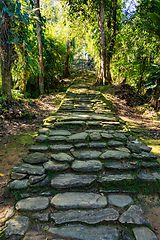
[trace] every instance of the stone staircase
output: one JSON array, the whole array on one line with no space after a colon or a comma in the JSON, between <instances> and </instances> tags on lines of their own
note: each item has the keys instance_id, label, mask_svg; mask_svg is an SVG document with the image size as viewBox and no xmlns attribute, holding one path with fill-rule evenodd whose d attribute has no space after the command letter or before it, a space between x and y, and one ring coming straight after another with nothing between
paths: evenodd
<instances>
[{"instance_id":1,"label":"stone staircase","mask_svg":"<svg viewBox=\"0 0 160 240\"><path fill-rule=\"evenodd\" d=\"M110 102L108 101L88 83L75 81L73 85L69 88L56 114L45 119L43 128L39 129L39 134L34 145L29 148L29 153L18 166L13 167L11 174L11 180L9 184L9 189L17 198L15 205L8 212L6 218L6 227L4 230L4 239L22 239L29 240L33 239L42 240L48 239L93 240L117 240L121 239L126 240L134 239L139 240L153 240L157 238L149 222L144 216L141 208L134 203L134 198L137 193L146 191L155 192L159 191L160 172L156 171L160 166L155 155L150 153L151 148L139 142L134 140L132 136L123 130L123 125L111 110Z\"/></svg>"}]
</instances>

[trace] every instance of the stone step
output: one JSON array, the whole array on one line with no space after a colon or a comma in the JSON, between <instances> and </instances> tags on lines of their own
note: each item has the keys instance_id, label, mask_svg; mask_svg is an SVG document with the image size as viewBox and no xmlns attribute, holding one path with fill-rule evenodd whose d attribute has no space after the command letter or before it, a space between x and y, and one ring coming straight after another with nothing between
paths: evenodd
<instances>
[{"instance_id":1,"label":"stone step","mask_svg":"<svg viewBox=\"0 0 160 240\"><path fill-rule=\"evenodd\" d=\"M80 175L72 174L67 173L69 174L60 174L52 178L51 182L51 186L52 188L61 189L73 188L90 186L91 184L97 180L97 176L95 175Z\"/></svg>"},{"instance_id":2,"label":"stone step","mask_svg":"<svg viewBox=\"0 0 160 240\"><path fill-rule=\"evenodd\" d=\"M57 209L79 209L86 208L88 209L101 208L105 207L107 204L107 198L99 194L94 193L76 192L67 192L65 193L61 193L54 196L51 201L51 205L55 207Z\"/></svg>"}]
</instances>

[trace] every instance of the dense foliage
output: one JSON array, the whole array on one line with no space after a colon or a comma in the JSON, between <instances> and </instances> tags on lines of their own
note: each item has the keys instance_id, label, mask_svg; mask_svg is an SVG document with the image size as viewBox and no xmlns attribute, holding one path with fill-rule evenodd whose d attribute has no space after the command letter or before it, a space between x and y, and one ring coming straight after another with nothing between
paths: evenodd
<instances>
[{"instance_id":1,"label":"dense foliage","mask_svg":"<svg viewBox=\"0 0 160 240\"><path fill-rule=\"evenodd\" d=\"M0 29L1 33L0 42L1 49L2 89L4 94L11 94L10 89L18 91L28 98L36 98L41 93L39 83L40 76L43 75L44 79L44 89L45 93L49 93L55 89L60 83L63 78L70 76L70 65L74 56L76 57L93 59L97 74L98 84L105 84L125 82L134 87L137 92L145 97L147 101L151 101L155 108L159 109L160 95L160 0L138 0L135 5L130 5L132 1L130 0L123 1L119 0L73 0L60 1L44 0L40 1L41 6L38 16L35 3L40 0L12 0L2 0L0 4ZM43 68L40 63L40 56L38 35L37 28L38 23L40 30L40 37L43 45L41 51L43 59Z\"/></svg>"}]
</instances>

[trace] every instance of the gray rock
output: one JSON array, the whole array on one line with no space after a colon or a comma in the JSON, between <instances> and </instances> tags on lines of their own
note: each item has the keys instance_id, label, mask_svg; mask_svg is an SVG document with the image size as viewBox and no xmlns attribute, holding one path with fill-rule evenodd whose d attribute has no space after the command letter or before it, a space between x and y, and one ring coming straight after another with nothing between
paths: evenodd
<instances>
[{"instance_id":1,"label":"gray rock","mask_svg":"<svg viewBox=\"0 0 160 240\"><path fill-rule=\"evenodd\" d=\"M51 201L51 205L58 209L70 209L75 208L73 209L84 208L89 208L87 209L100 208L105 207L107 205L107 201L105 197L101 195L93 193L75 192L68 192L64 193L61 193L54 196Z\"/></svg>"},{"instance_id":2,"label":"gray rock","mask_svg":"<svg viewBox=\"0 0 160 240\"><path fill-rule=\"evenodd\" d=\"M73 151L72 153L75 158L80 159L96 159L100 156L101 152L99 151L92 151L88 150L84 151L81 150L77 151Z\"/></svg>"},{"instance_id":3,"label":"gray rock","mask_svg":"<svg viewBox=\"0 0 160 240\"><path fill-rule=\"evenodd\" d=\"M20 236L24 236L24 235L26 232L29 226L29 218L25 216L18 216L14 219L12 219L6 222L6 229L4 230L5 234L6 239L7 238L12 237L12 238L17 235Z\"/></svg>"},{"instance_id":4,"label":"gray rock","mask_svg":"<svg viewBox=\"0 0 160 240\"><path fill-rule=\"evenodd\" d=\"M104 163L105 168L115 170L113 169L120 170L131 170L138 169L139 167L139 163L134 161L135 162L125 162L123 163L115 162L111 161L113 162L108 162Z\"/></svg>"},{"instance_id":5,"label":"gray rock","mask_svg":"<svg viewBox=\"0 0 160 240\"><path fill-rule=\"evenodd\" d=\"M82 132L80 133L74 134L70 136L65 140L68 142L81 142L85 141L88 135L86 132Z\"/></svg>"},{"instance_id":6,"label":"gray rock","mask_svg":"<svg viewBox=\"0 0 160 240\"><path fill-rule=\"evenodd\" d=\"M114 132L113 137L119 140L127 140L127 138L125 134L121 133L115 133Z\"/></svg>"},{"instance_id":7,"label":"gray rock","mask_svg":"<svg viewBox=\"0 0 160 240\"><path fill-rule=\"evenodd\" d=\"M86 124L88 124L88 126L97 126L101 123L98 121L90 121Z\"/></svg>"},{"instance_id":8,"label":"gray rock","mask_svg":"<svg viewBox=\"0 0 160 240\"><path fill-rule=\"evenodd\" d=\"M38 182L34 184L31 185L34 187L42 187L48 185L50 185L50 180L48 176L47 177L43 179L43 180Z\"/></svg>"},{"instance_id":9,"label":"gray rock","mask_svg":"<svg viewBox=\"0 0 160 240\"><path fill-rule=\"evenodd\" d=\"M113 135L108 133L101 133L102 138L106 139L107 140L113 139Z\"/></svg>"},{"instance_id":10,"label":"gray rock","mask_svg":"<svg viewBox=\"0 0 160 240\"><path fill-rule=\"evenodd\" d=\"M154 178L155 178L159 180L160 180L160 172L153 172L152 174Z\"/></svg>"},{"instance_id":11,"label":"gray rock","mask_svg":"<svg viewBox=\"0 0 160 240\"><path fill-rule=\"evenodd\" d=\"M88 144L86 143L78 143L73 145L77 148L83 148L88 147Z\"/></svg>"},{"instance_id":12,"label":"gray rock","mask_svg":"<svg viewBox=\"0 0 160 240\"><path fill-rule=\"evenodd\" d=\"M112 140L108 142L108 146L111 147L123 146L123 142L119 141Z\"/></svg>"},{"instance_id":13,"label":"gray rock","mask_svg":"<svg viewBox=\"0 0 160 240\"><path fill-rule=\"evenodd\" d=\"M27 179L23 179L25 180L15 180L9 184L10 189L20 189L27 188L29 185L29 180Z\"/></svg>"},{"instance_id":14,"label":"gray rock","mask_svg":"<svg viewBox=\"0 0 160 240\"><path fill-rule=\"evenodd\" d=\"M73 162L71 168L72 166L72 169L76 171L87 172L96 172L102 170L102 163L100 161L96 160L92 160L84 161L77 160Z\"/></svg>"},{"instance_id":15,"label":"gray rock","mask_svg":"<svg viewBox=\"0 0 160 240\"><path fill-rule=\"evenodd\" d=\"M132 224L143 225L141 224L149 225L149 221L144 217L142 210L139 206L135 205L131 205L129 209L121 215L119 219L120 223L127 223Z\"/></svg>"},{"instance_id":16,"label":"gray rock","mask_svg":"<svg viewBox=\"0 0 160 240\"><path fill-rule=\"evenodd\" d=\"M65 153L59 153L57 154L53 154L52 153L51 158L57 161L65 161L70 162L74 160L74 158L69 155Z\"/></svg>"},{"instance_id":17,"label":"gray rock","mask_svg":"<svg viewBox=\"0 0 160 240\"><path fill-rule=\"evenodd\" d=\"M50 136L52 137L48 137L48 141L51 142L64 141L66 140L66 137L64 136Z\"/></svg>"},{"instance_id":18,"label":"gray rock","mask_svg":"<svg viewBox=\"0 0 160 240\"><path fill-rule=\"evenodd\" d=\"M157 236L148 228L146 227L135 227L134 229L133 227L133 232L135 236L136 240L158 240Z\"/></svg>"},{"instance_id":19,"label":"gray rock","mask_svg":"<svg viewBox=\"0 0 160 240\"><path fill-rule=\"evenodd\" d=\"M45 173L45 169L43 167L39 166L34 166L30 164L22 163L18 164L17 166L13 167L12 171L15 172L22 173L26 173L32 175L41 175Z\"/></svg>"},{"instance_id":20,"label":"gray rock","mask_svg":"<svg viewBox=\"0 0 160 240\"><path fill-rule=\"evenodd\" d=\"M106 148L106 143L104 142L90 142L89 144L90 148Z\"/></svg>"},{"instance_id":21,"label":"gray rock","mask_svg":"<svg viewBox=\"0 0 160 240\"><path fill-rule=\"evenodd\" d=\"M122 147L118 147L114 149L116 150L125 152L130 153L130 150L128 148Z\"/></svg>"},{"instance_id":22,"label":"gray rock","mask_svg":"<svg viewBox=\"0 0 160 240\"><path fill-rule=\"evenodd\" d=\"M100 157L102 159L117 159L115 160L128 159L130 156L130 154L126 152L113 150L108 150L104 152Z\"/></svg>"},{"instance_id":23,"label":"gray rock","mask_svg":"<svg viewBox=\"0 0 160 240\"><path fill-rule=\"evenodd\" d=\"M26 174L13 172L11 174L11 179L15 180L15 179L19 180L23 179L28 175Z\"/></svg>"},{"instance_id":24,"label":"gray rock","mask_svg":"<svg viewBox=\"0 0 160 240\"><path fill-rule=\"evenodd\" d=\"M101 137L100 133L96 132L92 132L90 135L91 140L96 141L101 139Z\"/></svg>"},{"instance_id":25,"label":"gray rock","mask_svg":"<svg viewBox=\"0 0 160 240\"><path fill-rule=\"evenodd\" d=\"M36 141L39 143L43 143L47 140L48 136L44 134L40 134L40 135L36 137Z\"/></svg>"},{"instance_id":26,"label":"gray rock","mask_svg":"<svg viewBox=\"0 0 160 240\"><path fill-rule=\"evenodd\" d=\"M119 240L120 238L120 234L118 230L117 229L106 226L91 227L80 225L68 225L70 226L65 226L57 228L49 228L48 232L53 234L53 235L57 236L57 235L63 238L67 237L72 239L87 240L101 240L105 239L110 240Z\"/></svg>"},{"instance_id":27,"label":"gray rock","mask_svg":"<svg viewBox=\"0 0 160 240\"><path fill-rule=\"evenodd\" d=\"M56 127L68 125L73 126L77 125L84 126L85 124L85 122L83 121L68 121L64 122L55 122L55 124L54 124Z\"/></svg>"},{"instance_id":28,"label":"gray rock","mask_svg":"<svg viewBox=\"0 0 160 240\"><path fill-rule=\"evenodd\" d=\"M148 181L156 181L156 179L151 175L144 171L142 171L137 175L138 179Z\"/></svg>"},{"instance_id":29,"label":"gray rock","mask_svg":"<svg viewBox=\"0 0 160 240\"><path fill-rule=\"evenodd\" d=\"M48 222L49 218L49 213L36 213L31 217L38 220L41 222Z\"/></svg>"},{"instance_id":30,"label":"gray rock","mask_svg":"<svg viewBox=\"0 0 160 240\"><path fill-rule=\"evenodd\" d=\"M29 151L34 152L32 151L43 152L48 150L48 146L44 145L32 145L29 149Z\"/></svg>"},{"instance_id":31,"label":"gray rock","mask_svg":"<svg viewBox=\"0 0 160 240\"><path fill-rule=\"evenodd\" d=\"M129 180L134 180L134 179L131 174L113 174L115 175L110 175L104 176L99 178L98 182L103 183L118 182Z\"/></svg>"},{"instance_id":32,"label":"gray rock","mask_svg":"<svg viewBox=\"0 0 160 240\"><path fill-rule=\"evenodd\" d=\"M49 199L46 197L32 197L34 198L29 198L23 199L17 202L15 206L16 210L19 211L37 211L46 209L49 205Z\"/></svg>"},{"instance_id":33,"label":"gray rock","mask_svg":"<svg viewBox=\"0 0 160 240\"><path fill-rule=\"evenodd\" d=\"M30 164L37 164L47 162L48 160L44 153L35 152L35 153L30 154L22 159L24 160L23 161Z\"/></svg>"},{"instance_id":34,"label":"gray rock","mask_svg":"<svg viewBox=\"0 0 160 240\"><path fill-rule=\"evenodd\" d=\"M108 200L109 204L119 207L124 208L125 206L133 204L133 200L130 196L126 195L115 194L112 194L108 195Z\"/></svg>"},{"instance_id":35,"label":"gray rock","mask_svg":"<svg viewBox=\"0 0 160 240\"><path fill-rule=\"evenodd\" d=\"M56 224L59 224L73 222L80 222L90 224L95 224L104 221L114 221L118 219L119 217L119 213L115 210L112 208L105 208L107 209L83 210L73 210L63 211L51 214L51 218L55 221Z\"/></svg>"},{"instance_id":36,"label":"gray rock","mask_svg":"<svg viewBox=\"0 0 160 240\"><path fill-rule=\"evenodd\" d=\"M145 160L157 159L157 156L151 153L146 152L142 152L139 154L133 153L132 156L134 158Z\"/></svg>"},{"instance_id":37,"label":"gray rock","mask_svg":"<svg viewBox=\"0 0 160 240\"><path fill-rule=\"evenodd\" d=\"M71 132L67 130L51 130L49 134L49 136L62 136L60 135L64 136L67 136L71 135Z\"/></svg>"},{"instance_id":38,"label":"gray rock","mask_svg":"<svg viewBox=\"0 0 160 240\"><path fill-rule=\"evenodd\" d=\"M30 184L34 184L38 182L43 180L46 176L46 174L45 174L38 176L34 175L30 175L29 178L29 182Z\"/></svg>"},{"instance_id":39,"label":"gray rock","mask_svg":"<svg viewBox=\"0 0 160 240\"><path fill-rule=\"evenodd\" d=\"M39 133L42 134L48 135L48 134L50 130L47 128L41 128L40 130L39 128Z\"/></svg>"},{"instance_id":40,"label":"gray rock","mask_svg":"<svg viewBox=\"0 0 160 240\"><path fill-rule=\"evenodd\" d=\"M8 220L13 217L15 213L15 209L13 205L12 207L10 207L5 216L5 220Z\"/></svg>"},{"instance_id":41,"label":"gray rock","mask_svg":"<svg viewBox=\"0 0 160 240\"><path fill-rule=\"evenodd\" d=\"M43 166L46 170L53 171L60 171L65 170L69 168L69 164L67 163L61 163L54 161L49 161L45 163L44 162Z\"/></svg>"},{"instance_id":42,"label":"gray rock","mask_svg":"<svg viewBox=\"0 0 160 240\"><path fill-rule=\"evenodd\" d=\"M67 188L77 187L88 186L92 183L97 179L97 176L93 175L77 175L70 173L66 174L61 174L54 177L51 181L51 187L60 189Z\"/></svg>"},{"instance_id":43,"label":"gray rock","mask_svg":"<svg viewBox=\"0 0 160 240\"><path fill-rule=\"evenodd\" d=\"M160 164L157 162L143 162L142 161L141 166L147 168L151 168L154 167L152 168L156 167L160 167Z\"/></svg>"},{"instance_id":44,"label":"gray rock","mask_svg":"<svg viewBox=\"0 0 160 240\"><path fill-rule=\"evenodd\" d=\"M73 145L69 144L64 144L66 145L62 144L56 144L54 145L50 145L51 150L55 150L60 151L71 150L69 149L73 148Z\"/></svg>"}]
</instances>

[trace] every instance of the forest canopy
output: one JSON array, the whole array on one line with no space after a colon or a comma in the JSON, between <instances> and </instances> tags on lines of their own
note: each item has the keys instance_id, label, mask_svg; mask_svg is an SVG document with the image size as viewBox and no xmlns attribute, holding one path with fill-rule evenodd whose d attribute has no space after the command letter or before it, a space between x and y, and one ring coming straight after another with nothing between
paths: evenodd
<instances>
[{"instance_id":1,"label":"forest canopy","mask_svg":"<svg viewBox=\"0 0 160 240\"><path fill-rule=\"evenodd\" d=\"M122 82L126 83L135 88L137 92L144 96L146 102L152 101L155 109L159 110L160 94L160 0L122 0L62 0L64 1L56 0L2 0L0 4L0 46L1 74L0 78L1 84L1 95L13 96L16 91L25 98L36 98L44 93L48 94L55 90L63 81L64 78L69 78L74 66L78 68L80 66L73 63L84 60L89 64L85 67L90 71L95 71L97 78L97 84L104 85L118 84Z\"/></svg>"}]
</instances>

